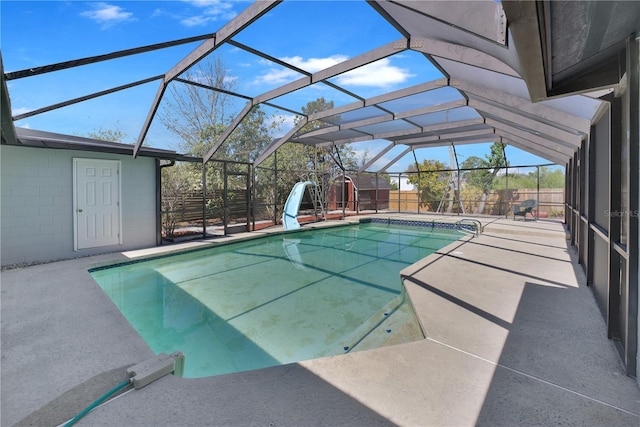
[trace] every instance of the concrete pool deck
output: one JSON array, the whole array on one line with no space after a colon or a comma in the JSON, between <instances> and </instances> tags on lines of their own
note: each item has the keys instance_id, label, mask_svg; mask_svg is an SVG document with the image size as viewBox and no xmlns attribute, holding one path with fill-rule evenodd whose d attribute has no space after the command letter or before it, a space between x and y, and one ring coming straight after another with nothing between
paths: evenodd
<instances>
[{"instance_id":1,"label":"concrete pool deck","mask_svg":"<svg viewBox=\"0 0 640 427\"><path fill-rule=\"evenodd\" d=\"M231 425L235 426L380 425L428 426L453 425L640 425L640 390L635 380L626 376L612 341L607 339L605 324L560 222L514 220L483 217L485 232L479 237L455 243L402 271L403 279L427 338L414 342L258 370L198 379L165 377L142 389L131 391L90 412L78 425ZM2 316L1 425L58 425L65 422L125 378L125 369L154 355L148 347L86 271L93 265L187 247L211 244L220 239L138 251L102 255L3 271L1 277ZM441 215L419 215L418 219L448 219ZM386 214L377 216L405 218L409 215Z\"/></svg>"}]
</instances>

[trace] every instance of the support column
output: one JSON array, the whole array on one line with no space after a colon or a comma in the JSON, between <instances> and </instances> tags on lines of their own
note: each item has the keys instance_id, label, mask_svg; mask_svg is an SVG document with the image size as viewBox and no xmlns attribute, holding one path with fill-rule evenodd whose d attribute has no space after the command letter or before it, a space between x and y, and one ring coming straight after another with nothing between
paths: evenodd
<instances>
[{"instance_id":1,"label":"support column","mask_svg":"<svg viewBox=\"0 0 640 427\"><path fill-rule=\"evenodd\" d=\"M628 241L627 247L628 253L627 271L628 287L627 330L627 341L626 352L627 372L631 375L636 376L638 371L638 343L640 336L638 329L638 316L639 294L638 290L640 254L639 242L640 190L640 64L640 39L634 34L628 38L627 43L626 67L628 79L628 94L627 98L629 151L629 196L628 204L629 208Z\"/></svg>"}]
</instances>

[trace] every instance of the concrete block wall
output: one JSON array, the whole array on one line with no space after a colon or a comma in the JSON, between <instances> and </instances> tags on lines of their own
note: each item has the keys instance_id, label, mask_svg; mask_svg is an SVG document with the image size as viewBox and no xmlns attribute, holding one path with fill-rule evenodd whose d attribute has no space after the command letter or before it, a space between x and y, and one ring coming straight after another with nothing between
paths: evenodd
<instances>
[{"instance_id":1,"label":"concrete block wall","mask_svg":"<svg viewBox=\"0 0 640 427\"><path fill-rule=\"evenodd\" d=\"M2 145L0 149L0 260L2 266L26 263L43 262L96 254L155 246L156 238L155 159L141 157L134 159L129 155L121 155L71 150L62 150ZM73 158L121 160L122 244L74 251L73 208Z\"/></svg>"}]
</instances>

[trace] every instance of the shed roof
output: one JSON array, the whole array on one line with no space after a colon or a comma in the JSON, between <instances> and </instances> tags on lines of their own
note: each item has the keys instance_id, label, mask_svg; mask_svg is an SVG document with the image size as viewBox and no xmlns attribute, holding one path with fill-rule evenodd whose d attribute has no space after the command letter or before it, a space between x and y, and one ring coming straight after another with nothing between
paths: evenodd
<instances>
[{"instance_id":1,"label":"shed roof","mask_svg":"<svg viewBox=\"0 0 640 427\"><path fill-rule=\"evenodd\" d=\"M359 191L376 190L389 190L390 186L389 182L383 178L377 175L376 176L359 174L354 176L349 176L349 178L354 184Z\"/></svg>"},{"instance_id":2,"label":"shed roof","mask_svg":"<svg viewBox=\"0 0 640 427\"><path fill-rule=\"evenodd\" d=\"M15 128L16 138L15 145L43 148L60 149L71 149L83 151L101 152L118 154L133 155L134 145L94 139L85 137L60 134L56 133L23 128ZM140 156L171 160L193 161L197 161L200 159L184 156L179 154L174 151L161 149L150 147L142 147L139 153Z\"/></svg>"}]
</instances>

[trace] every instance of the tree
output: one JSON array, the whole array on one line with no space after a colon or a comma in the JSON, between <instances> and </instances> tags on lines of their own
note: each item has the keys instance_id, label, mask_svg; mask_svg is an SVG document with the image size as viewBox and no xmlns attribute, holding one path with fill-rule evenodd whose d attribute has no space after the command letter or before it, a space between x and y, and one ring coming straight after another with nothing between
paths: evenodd
<instances>
[{"instance_id":1,"label":"tree","mask_svg":"<svg viewBox=\"0 0 640 427\"><path fill-rule=\"evenodd\" d=\"M181 162L169 167L163 167L161 170L161 223L163 235L169 238L173 238L178 224L183 221L183 214L181 210L185 204L185 196L194 191L201 190L201 180L195 172L194 164Z\"/></svg>"},{"instance_id":2,"label":"tree","mask_svg":"<svg viewBox=\"0 0 640 427\"><path fill-rule=\"evenodd\" d=\"M430 211L436 211L445 191L449 174L443 174L435 171L442 171L446 169L446 165L438 160L424 160L417 170L415 165L410 165L408 169L409 175L408 182L419 187L421 204L422 206L426 206Z\"/></svg>"},{"instance_id":3,"label":"tree","mask_svg":"<svg viewBox=\"0 0 640 427\"><path fill-rule=\"evenodd\" d=\"M565 188L565 174L563 170L559 168L552 170L546 166L542 166L540 169L540 188Z\"/></svg>"},{"instance_id":4,"label":"tree","mask_svg":"<svg viewBox=\"0 0 640 427\"><path fill-rule=\"evenodd\" d=\"M85 135L78 135L81 136L85 136L89 138L105 141L124 143L131 138L125 132L120 129L117 121L114 129L98 128L90 132Z\"/></svg>"},{"instance_id":5,"label":"tree","mask_svg":"<svg viewBox=\"0 0 640 427\"><path fill-rule=\"evenodd\" d=\"M158 118L168 130L176 135L180 141L176 148L183 153L203 158L210 150L233 121L237 113L234 103L236 99L228 93L237 91L237 81L227 76L227 67L220 57L213 58L199 63L192 69L185 72L181 79L194 83L173 83L170 87L169 95L163 103ZM239 125L227 138L215 154L215 159L252 162L272 140L274 132L278 130L281 124L275 117L269 117L260 106L254 106Z\"/></svg>"},{"instance_id":6,"label":"tree","mask_svg":"<svg viewBox=\"0 0 640 427\"><path fill-rule=\"evenodd\" d=\"M462 174L463 179L468 183L478 188L482 191L477 213L483 213L485 208L487 198L490 192L494 187L494 179L502 168L508 167L508 163L505 160L504 151L504 144L496 142L491 145L489 155L485 155L485 160L476 156L470 156L462 163L461 168L463 169L484 168L481 169L466 171Z\"/></svg>"},{"instance_id":7,"label":"tree","mask_svg":"<svg viewBox=\"0 0 640 427\"><path fill-rule=\"evenodd\" d=\"M182 152L202 157L224 131L226 127L233 119L228 112L232 105L233 99L228 93L234 91L237 87L235 80L228 78L224 61L218 56L211 59L202 61L182 75L181 79L193 82L193 84L174 82L169 86L169 96L165 96L158 115L161 122L168 130L176 135L179 139L176 149Z\"/></svg>"},{"instance_id":8,"label":"tree","mask_svg":"<svg viewBox=\"0 0 640 427\"><path fill-rule=\"evenodd\" d=\"M395 191L399 190L399 182L397 181L392 181L391 177L388 173L384 172L386 173L380 173L378 176L385 180L389 185L390 186L390 190Z\"/></svg>"},{"instance_id":9,"label":"tree","mask_svg":"<svg viewBox=\"0 0 640 427\"><path fill-rule=\"evenodd\" d=\"M335 177L342 174L343 170L358 170L358 161L354 150L347 143L339 146L332 145L320 147L310 147L306 150L308 157L307 159L309 166L322 169L323 173L327 174L331 177ZM329 110L334 108L334 102L326 100L322 97L308 103L302 107L303 114L307 116L317 113ZM298 133L299 135L329 126L333 123L339 123L339 117L329 118L322 120L311 121L303 126ZM296 125L303 118L298 116L295 121Z\"/></svg>"},{"instance_id":10,"label":"tree","mask_svg":"<svg viewBox=\"0 0 640 427\"><path fill-rule=\"evenodd\" d=\"M259 198L263 200L266 206L283 206L293 186L297 182L311 179L316 181L325 192L335 179L342 176L342 168L349 170L356 170L358 165L355 151L346 145L335 148L331 146L320 147L290 142L287 142L280 147L260 165L256 172ZM323 98L319 98L301 107L302 113L307 116L334 108L334 103ZM327 126L325 121L315 120L307 123L298 131L297 136ZM300 116L295 118L294 122L296 126L304 118ZM270 216L274 214L273 209L268 207Z\"/></svg>"},{"instance_id":11,"label":"tree","mask_svg":"<svg viewBox=\"0 0 640 427\"><path fill-rule=\"evenodd\" d=\"M538 187L543 188L564 188L565 182L565 176L564 171L560 168L552 169L547 166L541 166L538 174L538 170L534 169L527 173L510 173L508 177L508 187L512 189L534 189ZM497 187L507 188L505 175L496 178Z\"/></svg>"},{"instance_id":12,"label":"tree","mask_svg":"<svg viewBox=\"0 0 640 427\"><path fill-rule=\"evenodd\" d=\"M236 91L238 82L228 76L226 66L220 57L213 57L198 64L180 77L193 83L174 82L170 85L169 92L158 115L160 120L168 130L178 137L177 150L195 157L203 157L207 155L236 118L237 111L236 98L230 94ZM276 132L281 127L281 121L274 116L270 117L259 105L253 107L234 130L227 137L214 153L212 160L230 161L252 163L272 141ZM206 167L207 208L209 212L220 211L223 196L231 199L233 191L222 195L225 177L221 167ZM163 183L175 190L182 188L178 183L172 183L173 178L191 181L202 180L202 164L191 164L179 173L163 173ZM230 163L227 168L227 188L246 188L246 165ZM189 171L190 175L186 176L183 172Z\"/></svg>"}]
</instances>

